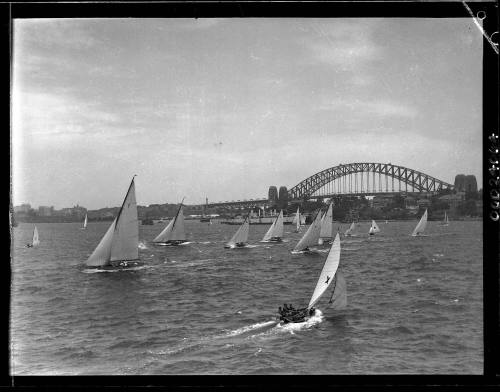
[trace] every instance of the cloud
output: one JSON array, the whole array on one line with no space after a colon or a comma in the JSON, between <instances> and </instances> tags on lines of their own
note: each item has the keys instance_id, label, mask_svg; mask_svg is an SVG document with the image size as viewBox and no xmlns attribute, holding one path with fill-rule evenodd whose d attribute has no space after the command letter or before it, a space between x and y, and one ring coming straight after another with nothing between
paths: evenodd
<instances>
[{"instance_id":1,"label":"cloud","mask_svg":"<svg viewBox=\"0 0 500 392\"><path fill-rule=\"evenodd\" d=\"M354 113L357 117L366 116L375 116L383 118L394 117L409 118L413 118L417 116L418 112L416 108L401 103L388 100L381 100L373 101L354 99L333 99L335 100L326 101L318 107L318 110L323 111L348 111Z\"/></svg>"},{"instance_id":2,"label":"cloud","mask_svg":"<svg viewBox=\"0 0 500 392\"><path fill-rule=\"evenodd\" d=\"M382 50L375 42L372 37L376 22L367 20L359 21L340 21L334 20L327 23L323 22L312 22L311 27L313 34L309 35L305 42L304 42L308 48L313 61L338 66L342 70L356 70L365 62L376 60L382 58Z\"/></svg>"}]
</instances>

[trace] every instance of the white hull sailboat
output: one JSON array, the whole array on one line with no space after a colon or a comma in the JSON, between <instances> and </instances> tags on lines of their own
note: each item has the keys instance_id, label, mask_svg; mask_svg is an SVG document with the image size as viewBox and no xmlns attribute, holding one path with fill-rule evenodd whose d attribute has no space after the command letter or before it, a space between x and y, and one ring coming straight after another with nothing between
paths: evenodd
<instances>
[{"instance_id":1,"label":"white hull sailboat","mask_svg":"<svg viewBox=\"0 0 500 392\"><path fill-rule=\"evenodd\" d=\"M38 246L40 243L38 231L36 225L34 225L32 239L31 243L29 243L25 246L29 248Z\"/></svg>"},{"instance_id":2,"label":"white hull sailboat","mask_svg":"<svg viewBox=\"0 0 500 392\"><path fill-rule=\"evenodd\" d=\"M314 220L307 230L304 235L297 244L292 251L293 254L302 253L307 253L312 252L312 247L317 245L319 239L321 228L321 211L319 210Z\"/></svg>"},{"instance_id":3,"label":"white hull sailboat","mask_svg":"<svg viewBox=\"0 0 500 392\"><path fill-rule=\"evenodd\" d=\"M282 242L283 233L284 231L283 216L283 212L281 209L280 213L273 222L263 238L261 242Z\"/></svg>"},{"instance_id":4,"label":"white hull sailboat","mask_svg":"<svg viewBox=\"0 0 500 392\"><path fill-rule=\"evenodd\" d=\"M347 236L353 236L353 232L355 228L355 222L352 222L349 228L345 231L344 235Z\"/></svg>"},{"instance_id":5,"label":"white hull sailboat","mask_svg":"<svg viewBox=\"0 0 500 392\"><path fill-rule=\"evenodd\" d=\"M419 222L415 228L412 234L412 236L422 236L427 224L427 209L426 209Z\"/></svg>"},{"instance_id":6,"label":"white hull sailboat","mask_svg":"<svg viewBox=\"0 0 500 392\"><path fill-rule=\"evenodd\" d=\"M250 214L249 214L233 236L228 243L226 243L224 247L230 249L243 248L247 247L247 243L249 232L249 228Z\"/></svg>"},{"instance_id":7,"label":"white hull sailboat","mask_svg":"<svg viewBox=\"0 0 500 392\"><path fill-rule=\"evenodd\" d=\"M347 292L345 280L339 268L341 248L340 243L340 235L337 233L331 247L308 305L306 308L295 309L282 311L278 317L285 323L297 323L304 322L315 313L315 306L320 300L332 283L334 288L329 301L329 307L337 310L345 308L347 304Z\"/></svg>"},{"instance_id":8,"label":"white hull sailboat","mask_svg":"<svg viewBox=\"0 0 500 392\"><path fill-rule=\"evenodd\" d=\"M441 222L441 226L447 226L449 225L449 221L448 216L446 210L445 212L444 219L442 223Z\"/></svg>"},{"instance_id":9,"label":"white hull sailboat","mask_svg":"<svg viewBox=\"0 0 500 392\"><path fill-rule=\"evenodd\" d=\"M174 246L179 245L187 241L185 230L183 210L183 199L180 205L176 215L169 223L165 228L152 242L156 245L169 246Z\"/></svg>"},{"instance_id":10,"label":"white hull sailboat","mask_svg":"<svg viewBox=\"0 0 500 392\"><path fill-rule=\"evenodd\" d=\"M88 267L113 268L121 268L135 266L139 264L138 245L138 239L139 231L138 224L137 207L135 193L134 175L122 205L115 219L93 252L85 263Z\"/></svg>"},{"instance_id":11,"label":"white hull sailboat","mask_svg":"<svg viewBox=\"0 0 500 392\"><path fill-rule=\"evenodd\" d=\"M370 234L368 235L374 235L376 233L380 232L380 230L378 226L374 220L373 219L368 233Z\"/></svg>"},{"instance_id":12,"label":"white hull sailboat","mask_svg":"<svg viewBox=\"0 0 500 392\"><path fill-rule=\"evenodd\" d=\"M83 225L81 229L85 229L87 228L87 224L88 218L86 213Z\"/></svg>"},{"instance_id":13,"label":"white hull sailboat","mask_svg":"<svg viewBox=\"0 0 500 392\"><path fill-rule=\"evenodd\" d=\"M328 209L323 216L321 220L321 226L320 235L318 241L319 245L331 243L333 234L333 203L330 203Z\"/></svg>"}]
</instances>

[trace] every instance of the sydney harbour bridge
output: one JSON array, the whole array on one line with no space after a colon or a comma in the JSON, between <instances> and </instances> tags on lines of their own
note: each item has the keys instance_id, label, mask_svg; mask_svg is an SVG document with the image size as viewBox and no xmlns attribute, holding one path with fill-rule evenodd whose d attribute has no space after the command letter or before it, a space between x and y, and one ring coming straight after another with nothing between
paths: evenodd
<instances>
[{"instance_id":1,"label":"sydney harbour bridge","mask_svg":"<svg viewBox=\"0 0 500 392\"><path fill-rule=\"evenodd\" d=\"M303 180L288 190L286 197L289 202L302 201L318 198L328 198L338 196L372 196L376 195L404 193L436 194L443 190L452 190L454 186L422 172L405 167L386 163L372 163L365 162L359 163L340 164L318 172ZM212 203L207 203L206 207L250 208L268 206L270 202L269 198L261 199L237 200Z\"/></svg>"}]
</instances>

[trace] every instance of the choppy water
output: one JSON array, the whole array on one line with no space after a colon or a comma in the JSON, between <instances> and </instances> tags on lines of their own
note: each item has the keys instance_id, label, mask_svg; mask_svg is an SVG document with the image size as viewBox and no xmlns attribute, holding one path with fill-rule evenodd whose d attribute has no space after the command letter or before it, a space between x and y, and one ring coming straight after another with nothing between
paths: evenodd
<instances>
[{"instance_id":1,"label":"choppy water","mask_svg":"<svg viewBox=\"0 0 500 392\"><path fill-rule=\"evenodd\" d=\"M187 221L185 226L192 243L177 247L156 247L148 243L163 229L162 225L140 226L140 256L146 266L134 271L88 273L83 264L108 228L109 223L89 223L87 230L80 230L80 224L38 224L41 246L30 249L23 247L31 238L32 225L22 223L15 228L12 267L11 338L11 373L16 375L35 374L307 374L483 373L482 222L451 222L449 227L440 227L437 222L429 222L426 237L416 238L409 236L417 222L379 222L382 233L370 239L366 234L370 223L360 224L359 236L342 240L341 266L347 283L348 307L335 313L320 301L318 314L306 323L280 326L273 320L277 307L285 302L304 307L311 296L326 255L290 255L291 250L302 234L291 233L293 226L285 226L286 243L278 244L258 243L268 226L250 226L250 242L257 246L247 249L225 250L223 245L238 227Z\"/></svg>"}]
</instances>

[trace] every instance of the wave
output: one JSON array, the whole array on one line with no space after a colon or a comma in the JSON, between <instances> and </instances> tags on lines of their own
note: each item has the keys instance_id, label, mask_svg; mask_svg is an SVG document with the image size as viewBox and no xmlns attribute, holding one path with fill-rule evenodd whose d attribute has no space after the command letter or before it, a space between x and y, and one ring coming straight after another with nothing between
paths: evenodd
<instances>
[{"instance_id":1,"label":"wave","mask_svg":"<svg viewBox=\"0 0 500 392\"><path fill-rule=\"evenodd\" d=\"M147 245L143 242L139 242L138 247L139 249L143 250L148 249Z\"/></svg>"},{"instance_id":2,"label":"wave","mask_svg":"<svg viewBox=\"0 0 500 392\"><path fill-rule=\"evenodd\" d=\"M272 321L263 322L254 324L236 329L227 333L226 336L230 337L235 336L237 336L256 329L263 328L277 323L277 321L271 320Z\"/></svg>"}]
</instances>

